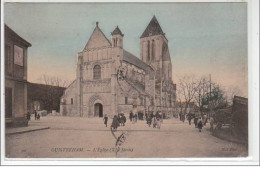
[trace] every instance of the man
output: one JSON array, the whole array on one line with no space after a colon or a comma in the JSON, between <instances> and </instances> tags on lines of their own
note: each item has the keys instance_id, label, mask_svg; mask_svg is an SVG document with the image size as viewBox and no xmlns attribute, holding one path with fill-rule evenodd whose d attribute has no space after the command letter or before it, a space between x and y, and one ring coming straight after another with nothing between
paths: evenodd
<instances>
[{"instance_id":1,"label":"man","mask_svg":"<svg viewBox=\"0 0 260 173\"><path fill-rule=\"evenodd\" d=\"M129 117L130 119L131 122L133 118L133 112L131 110L130 115Z\"/></svg>"},{"instance_id":2,"label":"man","mask_svg":"<svg viewBox=\"0 0 260 173\"><path fill-rule=\"evenodd\" d=\"M152 117L150 116L148 116L146 120L147 120L147 124L149 125L150 128L152 121Z\"/></svg>"},{"instance_id":3,"label":"man","mask_svg":"<svg viewBox=\"0 0 260 173\"><path fill-rule=\"evenodd\" d=\"M194 122L195 128L197 128L198 118L196 115L194 118Z\"/></svg>"},{"instance_id":4,"label":"man","mask_svg":"<svg viewBox=\"0 0 260 173\"><path fill-rule=\"evenodd\" d=\"M188 119L189 125L191 125L191 121L192 117L190 112L188 115Z\"/></svg>"},{"instance_id":5,"label":"man","mask_svg":"<svg viewBox=\"0 0 260 173\"><path fill-rule=\"evenodd\" d=\"M201 131L203 126L202 119L203 118L200 118L198 124L198 128L200 133Z\"/></svg>"},{"instance_id":6,"label":"man","mask_svg":"<svg viewBox=\"0 0 260 173\"><path fill-rule=\"evenodd\" d=\"M108 118L106 114L105 115L103 120L106 127L107 127Z\"/></svg>"},{"instance_id":7,"label":"man","mask_svg":"<svg viewBox=\"0 0 260 173\"><path fill-rule=\"evenodd\" d=\"M125 118L124 113L122 113L121 116L121 122L123 126L125 126L126 120L126 116Z\"/></svg>"},{"instance_id":8,"label":"man","mask_svg":"<svg viewBox=\"0 0 260 173\"><path fill-rule=\"evenodd\" d=\"M31 115L29 111L27 113L27 120L30 120Z\"/></svg>"},{"instance_id":9,"label":"man","mask_svg":"<svg viewBox=\"0 0 260 173\"><path fill-rule=\"evenodd\" d=\"M211 117L210 120L210 131L213 132L214 119Z\"/></svg>"},{"instance_id":10,"label":"man","mask_svg":"<svg viewBox=\"0 0 260 173\"><path fill-rule=\"evenodd\" d=\"M37 111L35 109L34 114L35 116L35 120L37 120Z\"/></svg>"}]
</instances>

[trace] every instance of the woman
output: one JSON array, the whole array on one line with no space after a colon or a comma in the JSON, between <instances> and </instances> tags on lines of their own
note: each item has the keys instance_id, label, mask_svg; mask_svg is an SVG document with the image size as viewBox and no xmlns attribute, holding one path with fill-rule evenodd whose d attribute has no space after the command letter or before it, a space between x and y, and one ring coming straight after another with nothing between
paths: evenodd
<instances>
[{"instance_id":1,"label":"woman","mask_svg":"<svg viewBox=\"0 0 260 173\"><path fill-rule=\"evenodd\" d=\"M113 130L117 130L117 129L119 125L119 123L117 115L114 115L113 120L111 126L111 127Z\"/></svg>"}]
</instances>

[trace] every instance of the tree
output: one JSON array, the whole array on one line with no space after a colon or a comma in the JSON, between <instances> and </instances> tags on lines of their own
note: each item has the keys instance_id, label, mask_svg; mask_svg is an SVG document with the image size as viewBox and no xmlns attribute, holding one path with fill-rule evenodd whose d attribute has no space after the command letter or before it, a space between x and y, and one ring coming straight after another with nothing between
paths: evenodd
<instances>
[{"instance_id":1,"label":"tree","mask_svg":"<svg viewBox=\"0 0 260 173\"><path fill-rule=\"evenodd\" d=\"M197 89L200 85L199 81L192 75L184 75L186 76L179 77L178 84L178 96L179 100L183 100L185 101L184 106L184 114L188 113L187 112L187 109L190 103L195 99L195 94L196 96Z\"/></svg>"},{"instance_id":2,"label":"tree","mask_svg":"<svg viewBox=\"0 0 260 173\"><path fill-rule=\"evenodd\" d=\"M47 85L49 85L61 87L67 87L69 83L68 81L60 78L56 76L50 76L45 74L43 75L38 79L40 83Z\"/></svg>"},{"instance_id":3,"label":"tree","mask_svg":"<svg viewBox=\"0 0 260 173\"><path fill-rule=\"evenodd\" d=\"M212 91L208 93L205 94L202 100L202 107L207 106L208 111L217 111L219 109L225 108L227 105L226 99L224 91L220 89L220 86L214 85Z\"/></svg>"}]
</instances>

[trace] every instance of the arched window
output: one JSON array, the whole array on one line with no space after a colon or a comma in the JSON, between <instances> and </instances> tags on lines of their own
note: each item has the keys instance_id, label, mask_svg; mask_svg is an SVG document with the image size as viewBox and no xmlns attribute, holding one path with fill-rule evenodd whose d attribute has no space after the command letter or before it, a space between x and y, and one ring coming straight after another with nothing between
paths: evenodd
<instances>
[{"instance_id":1,"label":"arched window","mask_svg":"<svg viewBox=\"0 0 260 173\"><path fill-rule=\"evenodd\" d=\"M148 39L148 43L147 47L148 45L147 50L147 60L150 61L150 41Z\"/></svg>"},{"instance_id":2,"label":"arched window","mask_svg":"<svg viewBox=\"0 0 260 173\"><path fill-rule=\"evenodd\" d=\"M154 53L155 55L154 49L155 45L154 44L154 40L152 40L151 51L151 59L154 60Z\"/></svg>"},{"instance_id":3,"label":"arched window","mask_svg":"<svg viewBox=\"0 0 260 173\"><path fill-rule=\"evenodd\" d=\"M96 79L101 79L101 69L100 65L95 65L93 69L93 78Z\"/></svg>"}]
</instances>

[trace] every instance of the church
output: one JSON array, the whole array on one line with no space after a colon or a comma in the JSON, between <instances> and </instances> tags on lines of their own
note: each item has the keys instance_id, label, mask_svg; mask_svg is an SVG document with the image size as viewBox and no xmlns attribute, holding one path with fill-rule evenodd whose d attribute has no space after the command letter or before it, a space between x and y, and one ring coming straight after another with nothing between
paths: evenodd
<instances>
[{"instance_id":1,"label":"church","mask_svg":"<svg viewBox=\"0 0 260 173\"><path fill-rule=\"evenodd\" d=\"M83 50L77 54L77 63L76 78L68 87L61 98L60 109L61 116L96 117L102 117L106 114L109 117L122 112L128 116L130 111L137 112L152 112L160 111L171 117L174 113L176 100L176 85L172 80L172 65L169 51L167 38L155 16L154 15L150 22L140 37L140 59L123 48L124 36L121 30L117 26L111 34L111 41L104 35L97 22L94 30Z\"/></svg>"}]
</instances>

